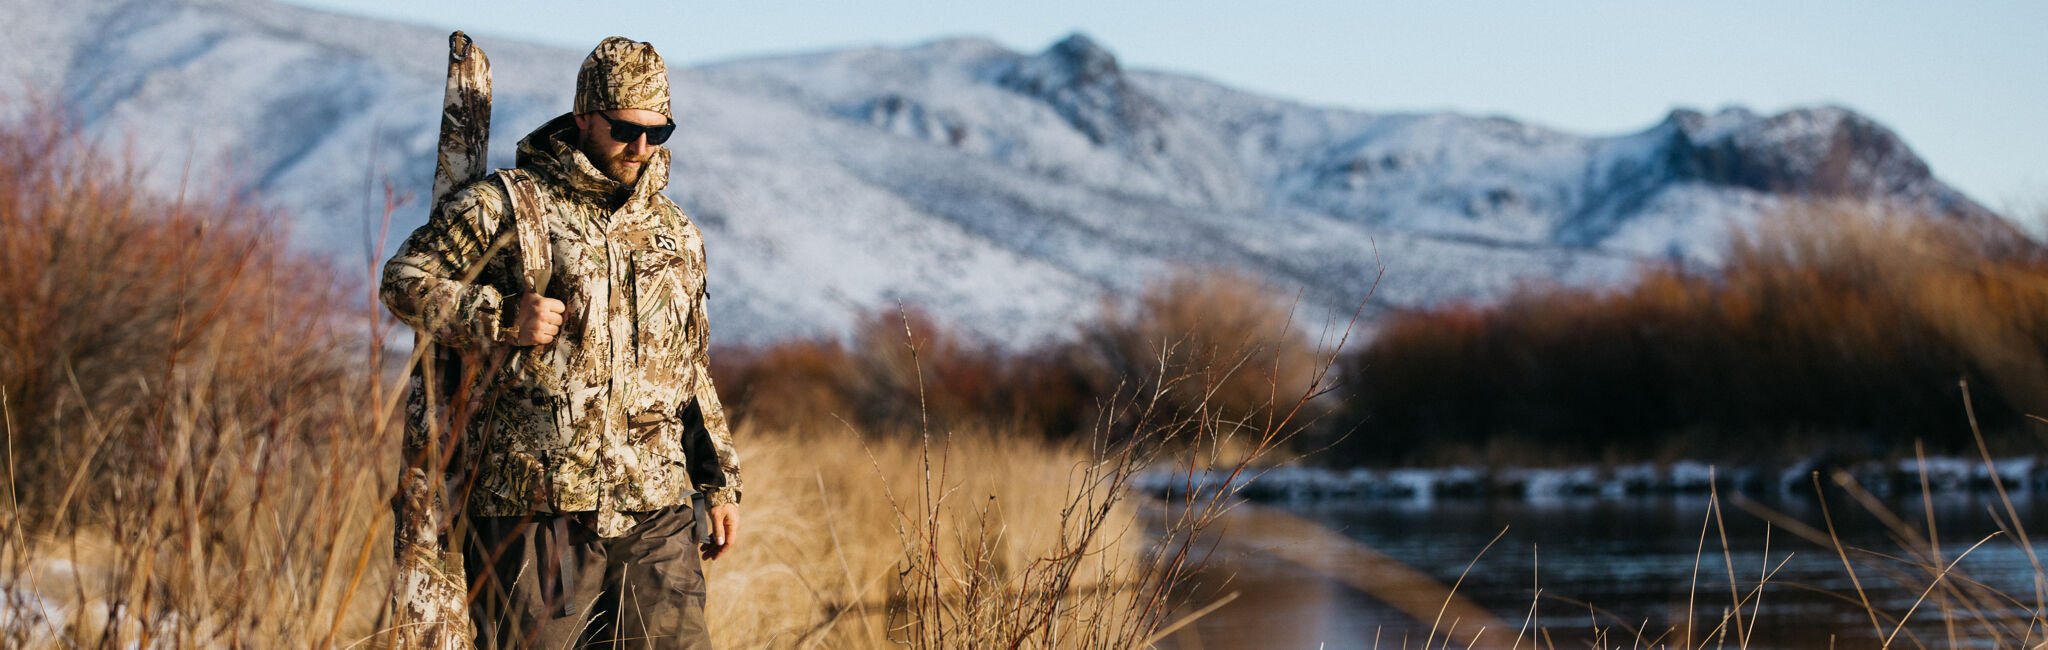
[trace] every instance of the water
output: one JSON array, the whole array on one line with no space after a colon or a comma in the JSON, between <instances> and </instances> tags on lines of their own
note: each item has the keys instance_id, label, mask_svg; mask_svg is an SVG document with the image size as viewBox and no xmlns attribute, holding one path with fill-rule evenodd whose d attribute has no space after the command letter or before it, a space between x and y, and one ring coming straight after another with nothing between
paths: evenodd
<instances>
[{"instance_id":1,"label":"water","mask_svg":"<svg viewBox=\"0 0 2048 650\"><path fill-rule=\"evenodd\" d=\"M1875 647L1933 580L1931 571L1901 559L1909 556L1880 517L1846 498L1826 504L1865 595L1884 617L1874 626L1841 557L1827 540L1808 541L1729 502L1719 527L1702 532L1711 502L1706 496L1643 496L1610 498L1350 500L1275 507L1324 526L1449 585L1464 577L1456 591L1488 610L1510 628L1485 632L1490 640L1511 643L1526 619L1548 631L1548 647L1684 647L1690 611L1694 645L1702 645L1737 599L1764 584L1755 599L1744 601L1741 626L1754 648ZM1402 615L1383 598L1271 554L1228 544L1215 553L1194 592L1202 600L1237 591L1238 599L1198 622L1172 645L1179 648L1420 648L1431 632L1430 621ZM1950 619L1959 645L1991 646L1994 636L2010 635L2003 645L2020 645L2027 608L2004 599L2033 604L2036 570L2015 535L2002 535L1968 553L1947 580L1953 585L1984 584L1968 588L1978 615L1956 598L1931 598L1914 613L1893 646L1950 647ZM2005 508L1993 494L1936 494L1932 510L1943 559L1953 562L1981 538L1999 531ZM1755 503L1826 535L1821 505L1815 500L1786 497ZM1923 502L1914 494L1884 503L1912 530L1928 530ZM2048 522L2048 499L2016 496L2013 504L2022 522ZM1983 619L2010 619L2009 630L1989 631ZM1725 647L1739 647L1731 618ZM2048 544L2036 543L2037 553L2048 557ZM2042 642L2038 628L2029 643Z\"/></svg>"}]
</instances>

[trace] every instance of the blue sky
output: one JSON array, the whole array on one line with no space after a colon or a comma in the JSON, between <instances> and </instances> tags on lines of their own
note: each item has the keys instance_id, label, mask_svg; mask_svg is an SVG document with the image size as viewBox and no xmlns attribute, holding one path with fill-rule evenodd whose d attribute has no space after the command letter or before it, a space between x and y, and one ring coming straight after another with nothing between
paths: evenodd
<instances>
[{"instance_id":1,"label":"blue sky","mask_svg":"<svg viewBox=\"0 0 2048 650\"><path fill-rule=\"evenodd\" d=\"M1118 55L1126 66L1190 73L1244 89L1316 104L1376 111L1446 110L1511 117L1579 133L1606 134L1644 129L1678 106L1708 110L1736 104L1767 113L1801 105L1838 104L1860 111L1897 131L1945 179L1994 209L2048 207L2048 1L1846 2L1406 2L1286 1L1083 2L1062 0L1004 3L952 0L700 0L592 5L534 0L290 0L302 4L583 49L612 33L654 42L673 64L862 45L905 45L948 36L984 36L1023 51L1036 51L1074 31L1086 32Z\"/></svg>"}]
</instances>

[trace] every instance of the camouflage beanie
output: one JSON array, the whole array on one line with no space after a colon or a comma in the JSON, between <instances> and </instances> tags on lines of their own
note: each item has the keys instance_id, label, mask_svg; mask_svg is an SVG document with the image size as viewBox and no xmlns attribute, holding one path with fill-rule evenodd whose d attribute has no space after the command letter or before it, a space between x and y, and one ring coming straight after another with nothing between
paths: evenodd
<instances>
[{"instance_id":1,"label":"camouflage beanie","mask_svg":"<svg viewBox=\"0 0 2048 650\"><path fill-rule=\"evenodd\" d=\"M668 82L665 63L651 44L614 36L602 40L584 61L578 73L574 112L579 114L618 109L642 109L654 111L672 120Z\"/></svg>"}]
</instances>

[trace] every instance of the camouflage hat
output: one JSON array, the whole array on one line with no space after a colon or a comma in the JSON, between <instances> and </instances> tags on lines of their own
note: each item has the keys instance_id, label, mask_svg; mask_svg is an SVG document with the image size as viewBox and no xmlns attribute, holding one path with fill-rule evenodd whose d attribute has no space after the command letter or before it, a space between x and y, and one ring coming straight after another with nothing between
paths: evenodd
<instances>
[{"instance_id":1,"label":"camouflage hat","mask_svg":"<svg viewBox=\"0 0 2048 650\"><path fill-rule=\"evenodd\" d=\"M578 73L574 112L579 114L618 109L642 109L654 111L672 119L666 65L651 44L614 36L602 40L584 61Z\"/></svg>"}]
</instances>

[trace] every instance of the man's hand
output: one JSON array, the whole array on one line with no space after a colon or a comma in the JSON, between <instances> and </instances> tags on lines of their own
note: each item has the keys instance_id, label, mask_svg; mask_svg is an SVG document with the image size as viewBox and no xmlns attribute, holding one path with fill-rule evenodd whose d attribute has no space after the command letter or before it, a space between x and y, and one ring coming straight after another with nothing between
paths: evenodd
<instances>
[{"instance_id":1,"label":"man's hand","mask_svg":"<svg viewBox=\"0 0 2048 650\"><path fill-rule=\"evenodd\" d=\"M729 550L737 529L738 517L738 504L723 504L711 508L708 514L710 526L710 540L702 549L703 559L715 560Z\"/></svg>"},{"instance_id":2,"label":"man's hand","mask_svg":"<svg viewBox=\"0 0 2048 650\"><path fill-rule=\"evenodd\" d=\"M531 346L551 343L560 332L563 323L566 306L562 301L545 297L539 294L520 294L516 307L514 346Z\"/></svg>"}]
</instances>

